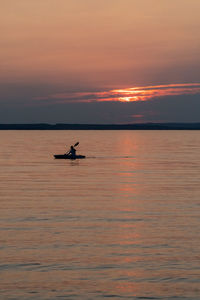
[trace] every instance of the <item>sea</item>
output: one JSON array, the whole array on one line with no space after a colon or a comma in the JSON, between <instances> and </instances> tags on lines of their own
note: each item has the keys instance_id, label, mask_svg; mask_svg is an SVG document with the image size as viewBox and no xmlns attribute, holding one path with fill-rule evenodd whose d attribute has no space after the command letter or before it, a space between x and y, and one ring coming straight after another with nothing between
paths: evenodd
<instances>
[{"instance_id":1,"label":"sea","mask_svg":"<svg viewBox=\"0 0 200 300\"><path fill-rule=\"evenodd\" d=\"M142 131L110 130L88 131L19 131L0 131L0 299L6 300L43 299L71 299L76 300L97 299L122 299L145 300L149 299L200 300L200 131ZM87 155L84 160L62 160L54 159L53 154L62 154L78 141L77 154Z\"/></svg>"}]
</instances>

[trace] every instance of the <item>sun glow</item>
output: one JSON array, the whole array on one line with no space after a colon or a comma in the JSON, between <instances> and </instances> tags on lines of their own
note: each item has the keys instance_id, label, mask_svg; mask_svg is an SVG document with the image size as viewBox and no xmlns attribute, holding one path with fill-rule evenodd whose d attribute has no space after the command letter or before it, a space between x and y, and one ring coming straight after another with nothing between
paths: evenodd
<instances>
[{"instance_id":1,"label":"sun glow","mask_svg":"<svg viewBox=\"0 0 200 300\"><path fill-rule=\"evenodd\" d=\"M191 84L174 84L164 85L137 87L124 89L120 89L112 90L111 92L115 95L117 100L119 101L126 102L141 101L145 101L150 99L153 98L165 96L169 96L187 94L195 94L200 93L200 84L198 83L193 83Z\"/></svg>"},{"instance_id":2,"label":"sun glow","mask_svg":"<svg viewBox=\"0 0 200 300\"><path fill-rule=\"evenodd\" d=\"M152 86L135 87L123 89L116 89L107 91L89 92L80 92L58 93L42 97L38 97L34 98L35 100L46 101L50 101L53 103L80 102L125 102L127 103L143 101L147 101L154 98L158 98L166 96L191 95L200 94L200 83L189 83L185 84L172 84Z\"/></svg>"},{"instance_id":3,"label":"sun glow","mask_svg":"<svg viewBox=\"0 0 200 300\"><path fill-rule=\"evenodd\" d=\"M120 100L118 101L125 102L129 102L138 101L139 100L137 96L133 97L129 96L131 97L128 97L124 96L126 97L121 97L117 98Z\"/></svg>"}]
</instances>

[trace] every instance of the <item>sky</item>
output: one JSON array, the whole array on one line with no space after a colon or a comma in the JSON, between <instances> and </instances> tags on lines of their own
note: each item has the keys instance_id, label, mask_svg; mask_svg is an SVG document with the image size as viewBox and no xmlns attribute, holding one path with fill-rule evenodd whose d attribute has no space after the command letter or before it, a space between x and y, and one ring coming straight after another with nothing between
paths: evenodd
<instances>
[{"instance_id":1,"label":"sky","mask_svg":"<svg viewBox=\"0 0 200 300\"><path fill-rule=\"evenodd\" d=\"M199 16L200 6L200 0L58 0L0 0L1 7L0 18L0 123L97 123L101 124L108 123L178 122L200 122L200 20Z\"/></svg>"}]
</instances>

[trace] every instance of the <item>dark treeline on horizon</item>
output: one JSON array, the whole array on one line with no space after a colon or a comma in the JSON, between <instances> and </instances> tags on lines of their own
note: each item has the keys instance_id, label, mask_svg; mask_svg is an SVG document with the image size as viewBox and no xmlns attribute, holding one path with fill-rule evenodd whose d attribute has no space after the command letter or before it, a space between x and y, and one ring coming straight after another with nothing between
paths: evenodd
<instances>
[{"instance_id":1,"label":"dark treeline on horizon","mask_svg":"<svg viewBox=\"0 0 200 300\"><path fill-rule=\"evenodd\" d=\"M60 123L54 124L42 123L38 123L36 124L0 124L0 130L200 130L200 123L156 123L124 124L68 124Z\"/></svg>"}]
</instances>

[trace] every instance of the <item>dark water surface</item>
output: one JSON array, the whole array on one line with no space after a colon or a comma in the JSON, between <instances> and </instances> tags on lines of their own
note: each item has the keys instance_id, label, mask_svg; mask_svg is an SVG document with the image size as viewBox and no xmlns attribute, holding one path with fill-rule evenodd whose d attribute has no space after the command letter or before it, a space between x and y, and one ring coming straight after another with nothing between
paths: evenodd
<instances>
[{"instance_id":1,"label":"dark water surface","mask_svg":"<svg viewBox=\"0 0 200 300\"><path fill-rule=\"evenodd\" d=\"M0 131L0 299L143 299L200 299L200 131ZM80 154L86 155L88 159L72 161L54 159L52 155L64 153L66 145L80 141L78 148Z\"/></svg>"}]
</instances>

